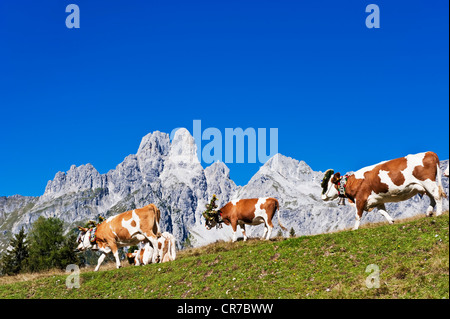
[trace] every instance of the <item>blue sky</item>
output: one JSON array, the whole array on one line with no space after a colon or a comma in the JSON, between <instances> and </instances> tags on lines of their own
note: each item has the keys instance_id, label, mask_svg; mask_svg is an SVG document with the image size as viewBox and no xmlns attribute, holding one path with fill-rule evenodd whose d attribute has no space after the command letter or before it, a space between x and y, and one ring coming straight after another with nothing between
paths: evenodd
<instances>
[{"instance_id":1,"label":"blue sky","mask_svg":"<svg viewBox=\"0 0 450 319\"><path fill-rule=\"evenodd\" d=\"M449 37L448 1L266 1L262 0L192 1L115 1L69 0L24 1L2 0L0 6L0 195L42 195L48 181L59 171L67 171L71 165L90 163L102 174L114 168L129 154L136 153L142 136L157 130L169 133L176 127L186 127L192 132L193 119L201 119L203 128L216 127L224 133L225 128L278 128L278 152L306 162L315 170L334 169L345 173L384 160L429 150L435 151L441 159L449 159ZM232 179L244 186L262 164L229 164ZM367 29L365 6L375 2L380 8L381 29ZM66 5L76 3L80 9L80 29L69 29L65 27Z\"/></svg>"}]
</instances>

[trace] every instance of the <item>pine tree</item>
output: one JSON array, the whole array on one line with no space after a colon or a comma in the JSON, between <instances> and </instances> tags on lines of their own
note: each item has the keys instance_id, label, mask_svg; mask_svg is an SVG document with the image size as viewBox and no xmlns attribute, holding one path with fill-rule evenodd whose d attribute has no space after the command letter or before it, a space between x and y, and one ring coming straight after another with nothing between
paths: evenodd
<instances>
[{"instance_id":1,"label":"pine tree","mask_svg":"<svg viewBox=\"0 0 450 319\"><path fill-rule=\"evenodd\" d=\"M78 264L78 258L75 253L74 250L76 243L76 233L71 233L66 237L63 233L63 223L60 219L51 217L47 219L41 216L40 216L33 225L29 235L29 250L28 269L33 272L55 268L65 269L68 264Z\"/></svg>"},{"instance_id":2,"label":"pine tree","mask_svg":"<svg viewBox=\"0 0 450 319\"><path fill-rule=\"evenodd\" d=\"M292 226L289 233L290 237L295 237L295 231L293 227Z\"/></svg>"},{"instance_id":3,"label":"pine tree","mask_svg":"<svg viewBox=\"0 0 450 319\"><path fill-rule=\"evenodd\" d=\"M0 261L0 273L3 274L13 275L18 273L25 269L28 256L28 245L26 239L26 234L22 226L18 234L15 235L10 241L9 245L12 249L8 249L6 253L2 257Z\"/></svg>"}]
</instances>

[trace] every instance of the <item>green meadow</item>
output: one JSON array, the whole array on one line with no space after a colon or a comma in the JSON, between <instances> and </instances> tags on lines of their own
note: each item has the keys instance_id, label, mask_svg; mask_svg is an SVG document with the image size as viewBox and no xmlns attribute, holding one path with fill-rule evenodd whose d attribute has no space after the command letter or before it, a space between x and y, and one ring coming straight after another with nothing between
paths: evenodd
<instances>
[{"instance_id":1,"label":"green meadow","mask_svg":"<svg viewBox=\"0 0 450 319\"><path fill-rule=\"evenodd\" d=\"M177 261L137 267L131 266L116 269L103 265L99 272L83 269L80 275L80 288L66 288L67 273L57 271L28 278L23 276L0 281L0 298L181 298L185 299L206 298L388 298L449 298L449 217L448 212L438 217L422 217L389 225L373 225L358 230L292 238L278 238L268 241L252 239L246 242L219 242L202 247L178 251Z\"/></svg>"}]
</instances>

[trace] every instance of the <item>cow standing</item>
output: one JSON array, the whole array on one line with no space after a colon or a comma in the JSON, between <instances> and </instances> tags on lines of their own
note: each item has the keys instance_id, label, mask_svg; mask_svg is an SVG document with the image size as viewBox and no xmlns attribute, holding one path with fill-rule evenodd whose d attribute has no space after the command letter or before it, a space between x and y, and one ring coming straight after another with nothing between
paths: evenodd
<instances>
[{"instance_id":1,"label":"cow standing","mask_svg":"<svg viewBox=\"0 0 450 319\"><path fill-rule=\"evenodd\" d=\"M325 175L322 185L323 190L321 198L325 201L329 201L341 197L349 199L349 202L356 207L356 222L353 229L355 230L359 228L361 218L364 210L369 211L375 208L387 219L389 223L393 223L393 220L386 211L385 203L390 202L397 202L406 200L417 194L427 194L430 199L430 204L425 215L430 216L436 206L436 216L442 215L442 196L447 197L442 188L441 175L438 156L433 152L425 152L383 162L378 164L363 168L344 178L341 177L339 172L335 174L333 170L328 170Z\"/></svg>"},{"instance_id":2,"label":"cow standing","mask_svg":"<svg viewBox=\"0 0 450 319\"><path fill-rule=\"evenodd\" d=\"M247 238L245 231L245 224L250 225L257 225L264 223L265 228L263 236L263 239L269 239L273 228L272 219L276 211L278 210L278 223L283 230L288 230L281 225L279 213L279 204L276 198L267 198L236 199L229 202L210 217L205 215L205 225L208 230L221 223L225 223L227 225L231 225L233 232L233 243L237 240L236 234L237 226L241 227L244 237L245 242Z\"/></svg>"},{"instance_id":3,"label":"cow standing","mask_svg":"<svg viewBox=\"0 0 450 319\"><path fill-rule=\"evenodd\" d=\"M118 248L128 246L135 245L142 241L150 242L153 247L157 247L157 239L161 236L159 224L160 218L160 211L153 203L142 208L132 210L110 217L98 225L96 229L90 229L79 227L81 232L77 240L79 244L77 248L78 251L83 251L87 249L98 250L103 253L99 258L95 271L97 271L108 253L112 252L116 261L116 267L120 269L120 261L118 252ZM155 262L158 258L157 249L154 249L152 255L152 261ZM95 232L95 241L91 241L93 232Z\"/></svg>"}]
</instances>

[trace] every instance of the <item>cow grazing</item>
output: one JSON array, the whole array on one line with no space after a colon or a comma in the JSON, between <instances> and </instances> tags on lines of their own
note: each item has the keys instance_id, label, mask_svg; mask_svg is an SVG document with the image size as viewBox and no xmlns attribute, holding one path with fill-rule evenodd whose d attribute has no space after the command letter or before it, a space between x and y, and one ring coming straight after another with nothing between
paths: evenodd
<instances>
[{"instance_id":1,"label":"cow grazing","mask_svg":"<svg viewBox=\"0 0 450 319\"><path fill-rule=\"evenodd\" d=\"M176 250L175 237L171 234L167 232L163 232L161 236L158 240L158 247L160 259L160 262L163 262L174 261L176 257Z\"/></svg>"},{"instance_id":2,"label":"cow grazing","mask_svg":"<svg viewBox=\"0 0 450 319\"><path fill-rule=\"evenodd\" d=\"M127 259L129 263L130 264L139 265L142 263L144 250L142 249L138 249L140 250L135 250L134 252L130 252L126 254Z\"/></svg>"},{"instance_id":3,"label":"cow grazing","mask_svg":"<svg viewBox=\"0 0 450 319\"><path fill-rule=\"evenodd\" d=\"M442 188L441 175L438 156L432 152L426 152L407 156L363 168L350 175L341 176L339 172L335 174L333 170L328 170L325 174L322 183L322 200L329 201L341 197L349 199L349 202L356 207L356 222L353 229L358 230L363 211L370 211L375 207L392 224L393 220L386 211L385 203L390 202L397 202L406 200L417 194L427 194L430 199L430 204L425 215L430 216L436 206L436 216L442 215L442 196L447 197Z\"/></svg>"},{"instance_id":4,"label":"cow grazing","mask_svg":"<svg viewBox=\"0 0 450 319\"><path fill-rule=\"evenodd\" d=\"M108 253L112 252L116 261L116 267L120 269L120 261L118 251L120 247L135 245L142 241L150 242L153 247L157 247L157 239L161 235L159 226L160 216L160 211L153 203L142 208L132 210L110 217L97 226L96 229L79 227L81 232L77 240L79 244L77 248L78 251L83 251L87 249L98 250L103 253L99 258L95 271L97 271ZM158 259L157 252L157 248L152 253L152 261L154 262ZM92 242L92 233L95 232L95 242Z\"/></svg>"},{"instance_id":5,"label":"cow grazing","mask_svg":"<svg viewBox=\"0 0 450 319\"><path fill-rule=\"evenodd\" d=\"M272 219L276 211L278 210L278 223L283 230L288 230L280 223L279 208L279 204L276 198L267 198L236 199L229 202L210 217L205 215L205 225L208 230L222 223L227 225L231 225L233 232L233 243L237 240L236 234L237 226L241 227L244 237L245 242L247 238L245 231L245 224L252 225L257 225L264 223L265 228L263 236L263 239L269 239L273 228Z\"/></svg>"},{"instance_id":6,"label":"cow grazing","mask_svg":"<svg viewBox=\"0 0 450 319\"><path fill-rule=\"evenodd\" d=\"M151 246L149 242L146 242L144 246L141 248L131 253L127 253L127 258L129 263L134 265L137 266L149 264L153 262L153 256L154 250L152 246ZM155 262L158 262L159 258L155 260ZM159 238L158 241L159 243Z\"/></svg>"},{"instance_id":7,"label":"cow grazing","mask_svg":"<svg viewBox=\"0 0 450 319\"><path fill-rule=\"evenodd\" d=\"M175 237L171 234L167 232L163 232L158 239L158 254L159 258L155 262L166 262L175 260L176 254ZM153 248L148 241L142 248L131 253L127 253L127 258L130 264L134 264L136 266L152 263Z\"/></svg>"}]
</instances>

